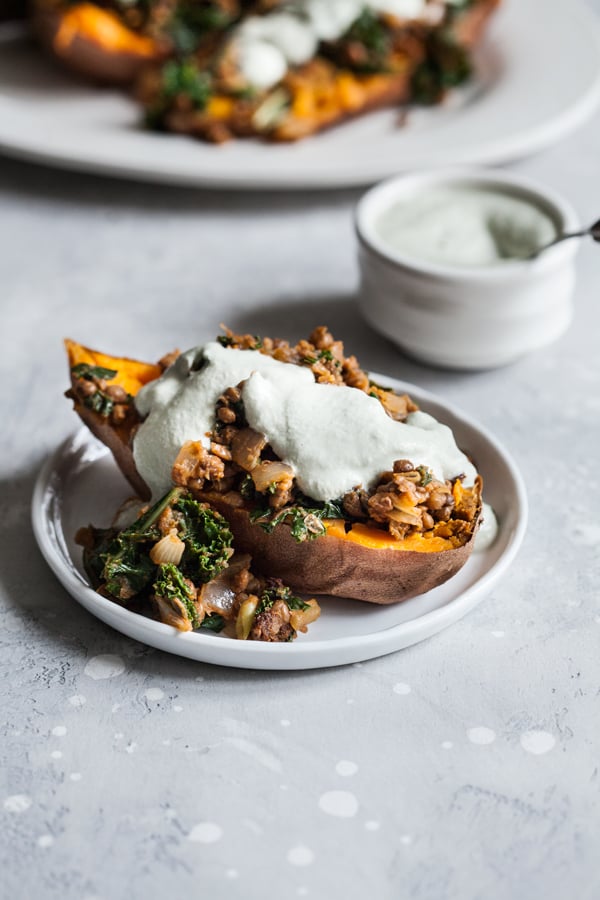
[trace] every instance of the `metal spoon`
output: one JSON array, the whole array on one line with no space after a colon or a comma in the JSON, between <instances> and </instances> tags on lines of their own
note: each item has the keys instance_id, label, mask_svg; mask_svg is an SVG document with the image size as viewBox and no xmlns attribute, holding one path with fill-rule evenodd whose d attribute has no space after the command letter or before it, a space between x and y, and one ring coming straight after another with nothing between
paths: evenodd
<instances>
[{"instance_id":1,"label":"metal spoon","mask_svg":"<svg viewBox=\"0 0 600 900\"><path fill-rule=\"evenodd\" d=\"M537 249L524 258L526 260L531 260L535 259L544 252L554 246L566 240L588 236L592 237L595 242L600 242L600 220L599 220L589 227L580 231L562 234L557 237L547 244Z\"/></svg>"}]
</instances>

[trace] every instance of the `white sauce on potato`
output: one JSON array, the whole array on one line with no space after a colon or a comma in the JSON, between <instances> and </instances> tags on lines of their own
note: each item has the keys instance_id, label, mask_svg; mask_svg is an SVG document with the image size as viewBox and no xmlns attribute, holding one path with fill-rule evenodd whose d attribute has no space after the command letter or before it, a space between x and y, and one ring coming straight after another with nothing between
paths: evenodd
<instances>
[{"instance_id":1,"label":"white sauce on potato","mask_svg":"<svg viewBox=\"0 0 600 900\"><path fill-rule=\"evenodd\" d=\"M453 5L461 0L375 0L295 0L270 14L249 17L233 31L232 42L237 54L239 70L248 84L260 89L268 89L283 78L289 66L301 65L313 58L321 41L337 41L366 10L408 20L418 20L436 24L443 18L445 6Z\"/></svg>"},{"instance_id":2,"label":"white sauce on potato","mask_svg":"<svg viewBox=\"0 0 600 900\"><path fill-rule=\"evenodd\" d=\"M497 536L499 528L497 517L493 509L489 504L484 502L482 506L482 514L479 526L475 536L474 551L481 552L489 548L494 542Z\"/></svg>"},{"instance_id":3,"label":"white sauce on potato","mask_svg":"<svg viewBox=\"0 0 600 900\"><path fill-rule=\"evenodd\" d=\"M245 380L242 396L249 425L265 436L279 457L294 469L299 486L309 496L317 500L335 499L358 485L369 487L398 459L403 458L432 469L435 477L443 481L465 473L465 484L472 484L476 474L474 467L457 446L450 429L422 411L411 414L403 424L389 418L378 400L355 388L315 383L311 369L280 362L259 352L225 348L215 341L181 355L162 377L141 389L135 401L139 414L146 417L136 433L133 450L137 469L156 497L171 487L171 469L180 448L186 440L199 440L209 447L208 435L215 423L215 403L225 389Z\"/></svg>"}]
</instances>

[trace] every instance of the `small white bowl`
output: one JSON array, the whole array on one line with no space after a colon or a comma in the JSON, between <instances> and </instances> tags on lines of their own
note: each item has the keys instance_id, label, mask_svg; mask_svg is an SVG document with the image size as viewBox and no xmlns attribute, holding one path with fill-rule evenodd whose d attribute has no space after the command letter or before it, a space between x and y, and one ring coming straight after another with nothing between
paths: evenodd
<instances>
[{"instance_id":1,"label":"small white bowl","mask_svg":"<svg viewBox=\"0 0 600 900\"><path fill-rule=\"evenodd\" d=\"M533 261L509 261L478 267L442 265L407 257L398 252L379 235L376 226L381 216L396 203L431 187L467 187L498 191L532 203L550 216L558 233L579 230L579 220L571 205L550 190L522 177L492 170L452 169L410 174L385 181L366 193L357 206L355 222L359 243L360 282L359 305L366 320L378 331L399 345L408 355L437 366L456 369L483 369L505 365L557 339L569 326L572 316L572 298L575 281L575 258L579 241L567 241L546 251Z\"/></svg>"}]
</instances>

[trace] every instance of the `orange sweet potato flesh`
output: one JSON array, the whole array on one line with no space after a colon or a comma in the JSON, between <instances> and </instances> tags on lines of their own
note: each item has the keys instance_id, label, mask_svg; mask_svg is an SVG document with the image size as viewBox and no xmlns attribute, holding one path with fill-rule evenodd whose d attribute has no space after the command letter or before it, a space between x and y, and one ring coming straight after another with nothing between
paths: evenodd
<instances>
[{"instance_id":1,"label":"orange sweet potato flesh","mask_svg":"<svg viewBox=\"0 0 600 900\"><path fill-rule=\"evenodd\" d=\"M110 449L119 467L139 496L143 499L149 499L150 493L148 487L138 473L134 462L132 446L133 430L131 420L118 426L86 406L74 396L74 409L93 434ZM138 361L127 358L111 356L88 348L69 339L64 340L70 371L75 365L83 363L117 371L115 378L107 380L107 384L118 384L133 397L147 383L159 377L163 371L160 365Z\"/></svg>"},{"instance_id":2,"label":"orange sweet potato flesh","mask_svg":"<svg viewBox=\"0 0 600 900\"><path fill-rule=\"evenodd\" d=\"M144 64L162 57L162 49L155 41L128 28L112 11L88 2L77 3L72 6L57 7L41 0L37 0L33 5L31 17L33 31L44 48L59 62L81 75L98 82L110 84L127 84L133 81Z\"/></svg>"},{"instance_id":3,"label":"orange sweet potato flesh","mask_svg":"<svg viewBox=\"0 0 600 900\"><path fill-rule=\"evenodd\" d=\"M230 505L224 496L213 492L204 494L203 499L209 502L227 518L234 536L236 548L252 555L256 569L266 575L280 578L293 589L308 594L320 594L352 598L378 604L392 604L424 593L444 583L461 569L472 551L481 509L481 479L477 478L475 488L478 499L478 511L471 531L464 543L455 546L449 541L442 542L447 549L439 549L441 538L422 538L420 549L407 549L418 546L417 540L393 541L380 532L359 525L347 536L340 522L328 522L328 534L309 541L297 542L286 524L278 525L270 535L257 524L252 523L246 509Z\"/></svg>"}]
</instances>

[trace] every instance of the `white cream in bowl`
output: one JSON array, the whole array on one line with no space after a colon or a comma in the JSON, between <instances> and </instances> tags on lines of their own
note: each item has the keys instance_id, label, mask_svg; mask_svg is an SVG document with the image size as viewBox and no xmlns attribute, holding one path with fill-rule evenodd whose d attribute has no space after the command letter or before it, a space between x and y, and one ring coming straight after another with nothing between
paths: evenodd
<instances>
[{"instance_id":1,"label":"white cream in bowl","mask_svg":"<svg viewBox=\"0 0 600 900\"><path fill-rule=\"evenodd\" d=\"M557 245L534 259L525 259L565 231L577 230L580 224L571 206L552 192L516 175L484 170L454 170L406 175L383 183L366 193L355 211L361 274L359 305L368 322L411 355L432 364L450 368L475 369L504 365L556 339L569 325L572 315L572 297L575 280L574 259L578 247L574 242Z\"/></svg>"}]
</instances>

